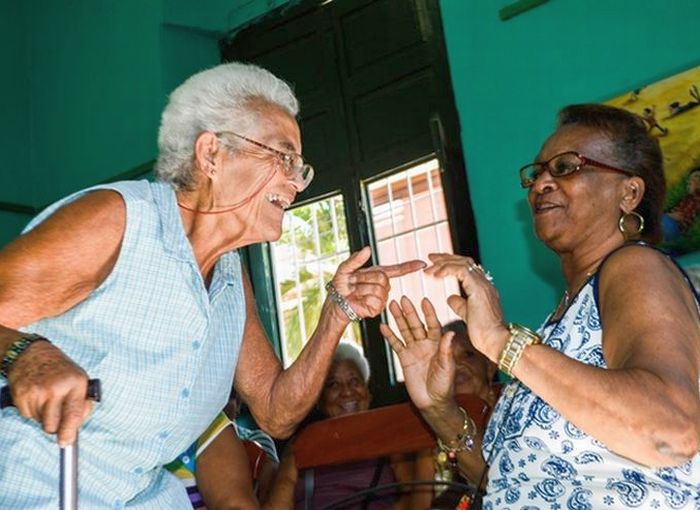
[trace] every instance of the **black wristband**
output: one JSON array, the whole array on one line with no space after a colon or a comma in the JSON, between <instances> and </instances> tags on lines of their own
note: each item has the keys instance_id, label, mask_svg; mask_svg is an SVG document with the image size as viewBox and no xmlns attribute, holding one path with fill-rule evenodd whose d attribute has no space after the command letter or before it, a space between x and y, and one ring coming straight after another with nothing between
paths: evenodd
<instances>
[{"instance_id":1,"label":"black wristband","mask_svg":"<svg viewBox=\"0 0 700 510\"><path fill-rule=\"evenodd\" d=\"M35 341L46 341L50 343L49 340L37 334L26 334L12 343L7 350L2 360L0 367L0 376L6 379L8 378L7 372L11 366L24 351Z\"/></svg>"}]
</instances>

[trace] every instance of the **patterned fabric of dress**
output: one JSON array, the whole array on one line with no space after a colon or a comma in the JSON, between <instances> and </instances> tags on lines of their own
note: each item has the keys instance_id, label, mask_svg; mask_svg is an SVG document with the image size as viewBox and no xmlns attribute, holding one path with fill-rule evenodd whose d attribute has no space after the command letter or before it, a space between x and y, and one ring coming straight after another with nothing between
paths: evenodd
<instances>
[{"instance_id":1,"label":"patterned fabric of dress","mask_svg":"<svg viewBox=\"0 0 700 510\"><path fill-rule=\"evenodd\" d=\"M181 454L173 461L164 467L177 476L185 486L193 508L200 510L205 510L206 507L198 488L195 475L197 458L218 436L226 427L234 425L230 420L222 411L214 421L200 437L185 451Z\"/></svg>"},{"instance_id":2,"label":"patterned fabric of dress","mask_svg":"<svg viewBox=\"0 0 700 510\"><path fill-rule=\"evenodd\" d=\"M238 252L224 253L217 262L210 286L206 288L182 224L173 189L166 184L140 181L115 183L94 188L117 191L126 204L126 226L118 259L108 278L84 300L61 315L30 324L25 329L46 336L90 375L102 381L102 398L80 430L80 510L100 509L179 510L192 508L181 481L162 468L197 439L225 405L239 353L245 319L245 303ZM59 452L53 436L46 435L37 422L20 417L15 409L4 409L0 421L0 509L57 509ZM49 207L27 227L33 228L61 206L91 190L84 190Z\"/></svg>"},{"instance_id":3,"label":"patterned fabric of dress","mask_svg":"<svg viewBox=\"0 0 700 510\"><path fill-rule=\"evenodd\" d=\"M580 430L522 384L514 380L505 387L488 425L482 452L490 465L488 486L483 509L488 510L522 510L553 509L588 510L633 508L638 509L687 509L700 510L700 452L691 460L675 468L648 468L634 463L611 452L600 442ZM538 331L547 345L581 362L607 369L602 350L602 333L597 296L597 272L582 288L560 320L546 322Z\"/></svg>"}]
</instances>

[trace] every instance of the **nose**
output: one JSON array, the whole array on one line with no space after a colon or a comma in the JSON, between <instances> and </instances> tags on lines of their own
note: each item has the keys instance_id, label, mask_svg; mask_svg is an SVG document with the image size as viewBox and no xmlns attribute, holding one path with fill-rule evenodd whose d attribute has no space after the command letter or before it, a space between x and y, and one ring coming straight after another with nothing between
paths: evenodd
<instances>
[{"instance_id":1,"label":"nose","mask_svg":"<svg viewBox=\"0 0 700 510\"><path fill-rule=\"evenodd\" d=\"M304 182L302 176L298 174L288 177L287 181L291 184L295 191L295 194L301 193L305 188Z\"/></svg>"},{"instance_id":2,"label":"nose","mask_svg":"<svg viewBox=\"0 0 700 510\"><path fill-rule=\"evenodd\" d=\"M551 173L549 171L545 166L535 180L533 184L530 188L530 193L542 194L553 190L556 186L556 179L552 177Z\"/></svg>"}]
</instances>

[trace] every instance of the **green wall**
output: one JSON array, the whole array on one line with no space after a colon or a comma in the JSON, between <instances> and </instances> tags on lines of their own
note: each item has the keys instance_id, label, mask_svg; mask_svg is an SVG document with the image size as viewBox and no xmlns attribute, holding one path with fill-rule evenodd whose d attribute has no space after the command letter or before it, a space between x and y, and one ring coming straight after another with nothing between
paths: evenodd
<instances>
[{"instance_id":1,"label":"green wall","mask_svg":"<svg viewBox=\"0 0 700 510\"><path fill-rule=\"evenodd\" d=\"M187 0L64 0L57 2L38 0L0 0L0 57L3 67L0 91L2 95L0 135L0 202L11 202L37 208L73 191L120 175L155 159L159 117L169 92L192 73L219 63L218 42L231 27L240 25L282 3L278 0L210 0L195 2ZM0 246L13 239L32 215L0 211Z\"/></svg>"},{"instance_id":2,"label":"green wall","mask_svg":"<svg viewBox=\"0 0 700 510\"><path fill-rule=\"evenodd\" d=\"M496 278L508 319L535 326L554 305L562 289L557 259L532 237L529 213L517 179L517 168L531 159L552 127L555 114L561 106L575 102L600 101L700 64L700 32L697 28L697 0L674 0L673 4L651 0L554 0L503 23L498 17L498 9L511 2L487 0L440 0L454 86L483 261ZM226 32L286 2L282 0L66 0L60 2L0 0L0 56L3 66L0 138L0 201L20 202L38 207L76 189L118 175L155 158L158 118L169 91L190 74L219 62L217 40ZM14 237L30 216L0 211L0 245ZM700 262L698 255L684 262Z\"/></svg>"},{"instance_id":3,"label":"green wall","mask_svg":"<svg viewBox=\"0 0 700 510\"><path fill-rule=\"evenodd\" d=\"M555 116L560 107L571 103L604 101L638 87L700 64L700 33L697 22L700 11L697 0L675 0L671 2L628 0L554 0L505 22L499 21L498 10L511 2L484 0L440 0L454 90L461 121L462 137L468 168L468 176L477 223L481 255L485 266L493 273L503 301L507 319L536 327L559 299L563 288L558 262L533 236L524 190L518 185L517 169L534 158L544 138L552 131ZM684 263L700 262L700 256L684 258Z\"/></svg>"},{"instance_id":4,"label":"green wall","mask_svg":"<svg viewBox=\"0 0 700 510\"><path fill-rule=\"evenodd\" d=\"M28 70L24 64L26 60L26 44L28 37L24 29L24 14L21 1L0 0L0 53L2 64L0 84L0 148L0 202L33 201L33 178L30 152L28 148L30 139L30 117L28 83ZM0 213L0 242L18 230L26 221L27 215L12 213Z\"/></svg>"}]
</instances>

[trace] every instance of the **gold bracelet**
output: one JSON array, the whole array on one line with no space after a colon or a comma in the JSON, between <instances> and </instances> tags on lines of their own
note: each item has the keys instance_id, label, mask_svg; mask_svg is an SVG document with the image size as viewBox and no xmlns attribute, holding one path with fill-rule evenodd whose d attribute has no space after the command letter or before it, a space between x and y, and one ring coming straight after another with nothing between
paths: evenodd
<instances>
[{"instance_id":1,"label":"gold bracelet","mask_svg":"<svg viewBox=\"0 0 700 510\"><path fill-rule=\"evenodd\" d=\"M457 434L455 440L450 441L450 444L447 444L438 437L437 442L439 449L446 454L450 460L454 459L456 462L456 453L464 451L472 451L474 446L474 436L476 432L476 426L473 420L468 415L466 411L462 407L458 407L464 418L463 425L461 432Z\"/></svg>"},{"instance_id":2,"label":"gold bracelet","mask_svg":"<svg viewBox=\"0 0 700 510\"><path fill-rule=\"evenodd\" d=\"M508 328L510 332L510 336L501 353L498 363L499 369L508 375L512 377L512 371L520 359L524 351L527 346L541 344L543 339L536 333L523 326L509 322Z\"/></svg>"}]
</instances>

